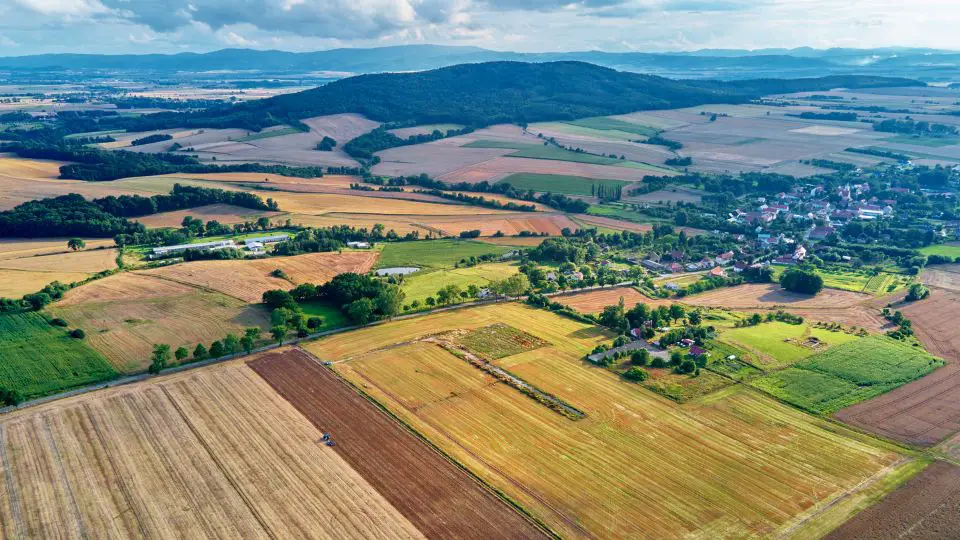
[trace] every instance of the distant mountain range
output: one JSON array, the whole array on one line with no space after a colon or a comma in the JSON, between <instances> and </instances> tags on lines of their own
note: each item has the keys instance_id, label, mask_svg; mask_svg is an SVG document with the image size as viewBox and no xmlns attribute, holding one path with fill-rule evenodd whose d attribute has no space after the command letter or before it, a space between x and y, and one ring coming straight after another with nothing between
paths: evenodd
<instances>
[{"instance_id":1,"label":"distant mountain range","mask_svg":"<svg viewBox=\"0 0 960 540\"><path fill-rule=\"evenodd\" d=\"M202 54L195 53L135 55L50 54L0 58L0 70L88 73L93 72L118 72L148 74L156 76L228 77L243 78L314 74L320 72L352 74L426 70L459 64L498 61L545 62L580 61L625 71L641 72L683 78L743 79L765 77L801 77L837 74L900 75L931 81L960 80L960 52L928 49L900 48L865 49L819 49L707 50L678 53L603 52L595 51L555 53L523 53L494 51L475 47L428 45L410 45L366 49L348 48L311 52L266 51L245 49L228 49Z\"/></svg>"}]
</instances>

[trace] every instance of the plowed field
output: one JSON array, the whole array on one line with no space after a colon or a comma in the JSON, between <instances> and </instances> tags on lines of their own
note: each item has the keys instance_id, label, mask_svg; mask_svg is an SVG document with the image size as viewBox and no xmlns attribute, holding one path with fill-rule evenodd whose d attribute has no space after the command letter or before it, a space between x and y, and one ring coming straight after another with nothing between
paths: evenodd
<instances>
[{"instance_id":1,"label":"plowed field","mask_svg":"<svg viewBox=\"0 0 960 540\"><path fill-rule=\"evenodd\" d=\"M828 535L828 540L883 539L911 538L918 539L941 539L956 538L960 525L960 467L943 462L936 462L875 505L863 511Z\"/></svg>"},{"instance_id":2,"label":"plowed field","mask_svg":"<svg viewBox=\"0 0 960 540\"><path fill-rule=\"evenodd\" d=\"M901 310L912 322L916 335L929 352L944 359L948 364L927 376L870 400L838 411L834 417L844 422L902 442L924 446L932 446L960 429L960 326L956 323L960 315L960 293L934 288L929 298L906 306Z\"/></svg>"},{"instance_id":3,"label":"plowed field","mask_svg":"<svg viewBox=\"0 0 960 540\"><path fill-rule=\"evenodd\" d=\"M320 430L331 434L336 443L333 449L422 532L429 538L535 538L545 536L539 529L491 492L376 407L301 350L265 355L248 364Z\"/></svg>"}]
</instances>

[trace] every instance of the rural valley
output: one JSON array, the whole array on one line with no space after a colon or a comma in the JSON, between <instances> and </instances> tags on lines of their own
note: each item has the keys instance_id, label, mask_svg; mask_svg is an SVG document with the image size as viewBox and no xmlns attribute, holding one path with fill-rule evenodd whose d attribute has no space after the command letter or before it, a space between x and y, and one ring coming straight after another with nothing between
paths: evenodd
<instances>
[{"instance_id":1,"label":"rural valley","mask_svg":"<svg viewBox=\"0 0 960 540\"><path fill-rule=\"evenodd\" d=\"M517 53L426 45L293 53L249 50L150 55L48 54L0 57L0 536L6 538L832 538L957 538L960 524L960 88L959 53L849 49L675 53Z\"/></svg>"}]
</instances>

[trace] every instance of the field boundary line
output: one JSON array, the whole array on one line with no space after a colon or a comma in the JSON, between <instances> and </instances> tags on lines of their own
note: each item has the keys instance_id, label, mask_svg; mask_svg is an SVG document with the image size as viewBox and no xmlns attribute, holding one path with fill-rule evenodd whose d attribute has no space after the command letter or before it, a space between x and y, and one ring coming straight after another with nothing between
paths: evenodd
<instances>
[{"instance_id":1,"label":"field boundary line","mask_svg":"<svg viewBox=\"0 0 960 540\"><path fill-rule=\"evenodd\" d=\"M403 428L443 458L465 473L483 489L491 493L498 499L504 502L539 529L552 538L559 540L563 538L547 525L537 518L518 502L514 500L500 490L489 484L464 465L444 451L417 430L372 396L347 379L329 366L324 365L323 361L307 350L298 346L294 349L301 352L310 360L329 372L339 381L358 394L382 413L397 423Z\"/></svg>"},{"instance_id":2,"label":"field boundary line","mask_svg":"<svg viewBox=\"0 0 960 540\"><path fill-rule=\"evenodd\" d=\"M216 466L237 494L244 502L248 509L269 537L276 540L278 537L268 526L259 512L252 504L246 493L240 488L238 483L226 469L216 453L211 449L208 443L199 432L191 420L190 420L174 397L170 393L165 384L157 384L166 398L179 415Z\"/></svg>"}]
</instances>

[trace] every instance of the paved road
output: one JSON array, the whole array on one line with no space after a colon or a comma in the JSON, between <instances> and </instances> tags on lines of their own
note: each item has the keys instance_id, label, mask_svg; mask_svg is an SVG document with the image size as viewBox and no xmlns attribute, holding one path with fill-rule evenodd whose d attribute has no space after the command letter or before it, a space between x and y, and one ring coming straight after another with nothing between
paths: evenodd
<instances>
[{"instance_id":1,"label":"paved road","mask_svg":"<svg viewBox=\"0 0 960 540\"><path fill-rule=\"evenodd\" d=\"M284 342L285 346L312 340L331 335L355 330L361 328L375 326L398 320L404 320L439 313L483 305L523 300L527 297L505 298L467 302L398 316L388 320L381 320L362 325L344 327L312 334L302 338L293 338ZM54 401L95 391L144 381L157 375L143 373L122 377L23 402L19 405L0 408L0 414L8 413L17 410L36 406ZM245 356L247 353L239 353L171 367L162 371L159 375L171 374L199 368ZM605 288L617 287L631 284L634 282L624 282L614 285L586 287L575 291L563 291L546 295L554 296ZM279 344L273 343L252 350L250 355L278 348Z\"/></svg>"}]
</instances>

